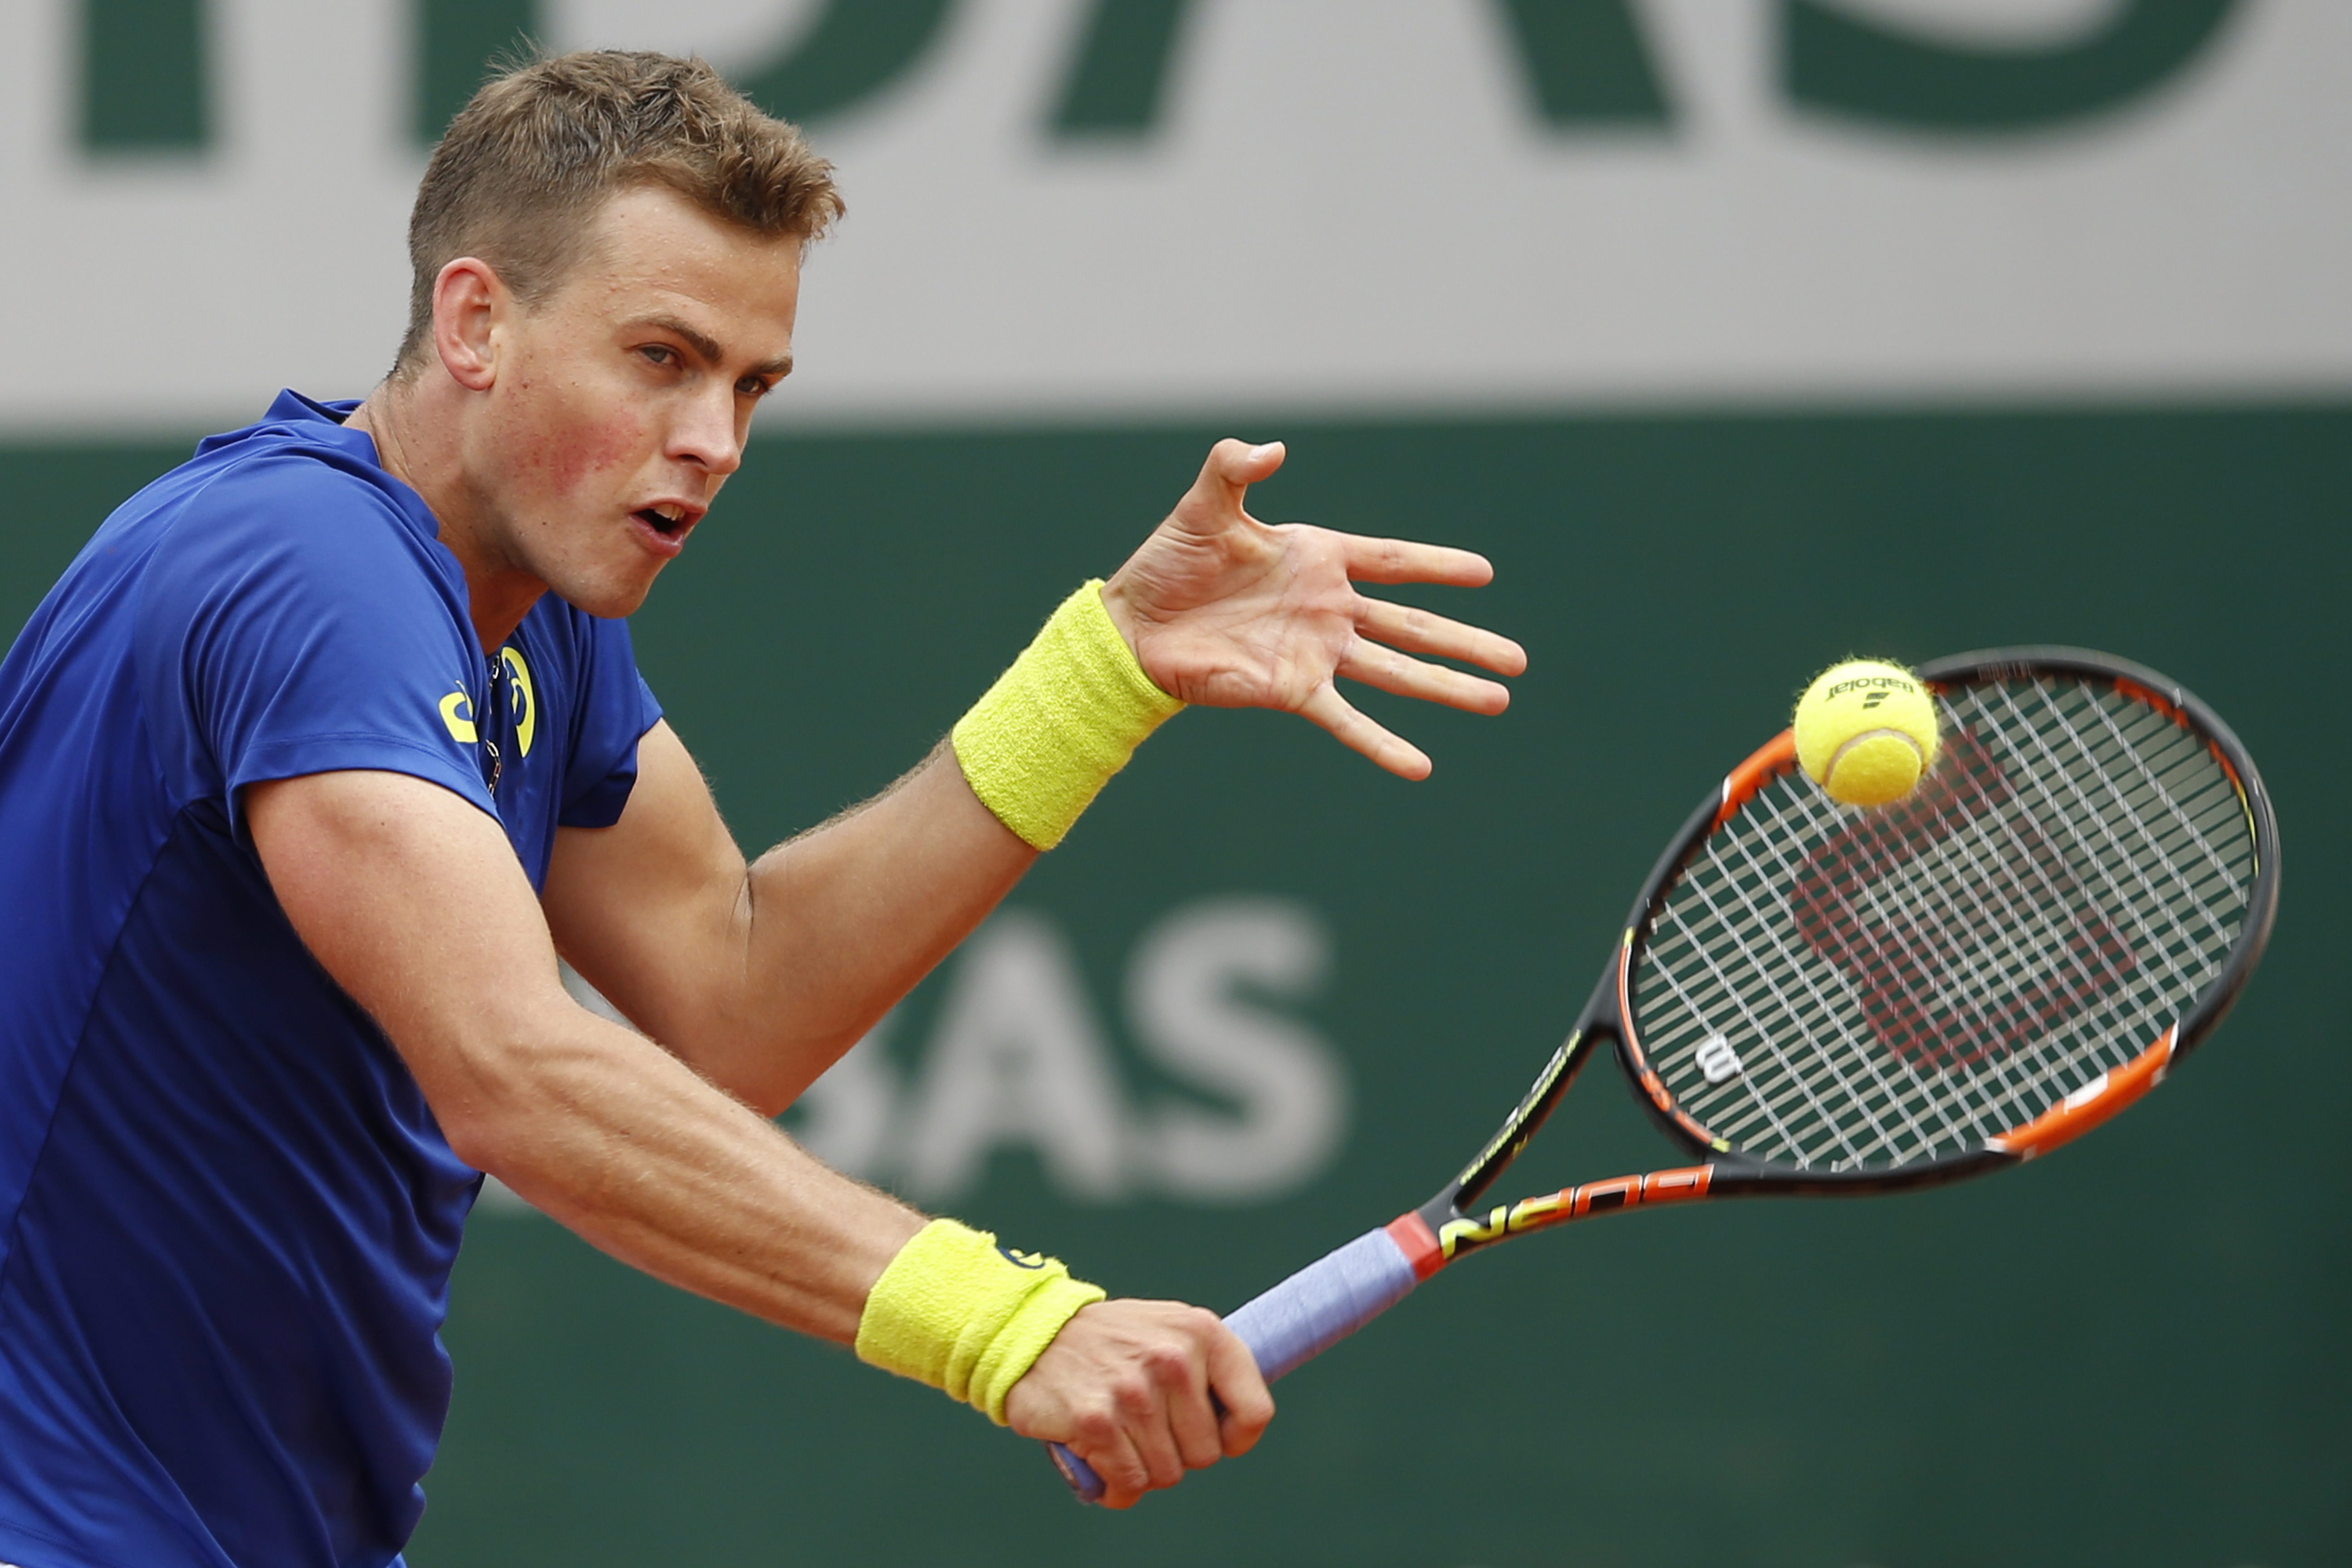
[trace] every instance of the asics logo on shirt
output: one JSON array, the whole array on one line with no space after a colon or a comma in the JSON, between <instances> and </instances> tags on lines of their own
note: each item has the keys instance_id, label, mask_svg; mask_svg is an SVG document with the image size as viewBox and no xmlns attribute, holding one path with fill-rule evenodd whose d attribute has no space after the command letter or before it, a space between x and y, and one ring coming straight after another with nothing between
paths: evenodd
<instances>
[{"instance_id":1,"label":"asics logo on shirt","mask_svg":"<svg viewBox=\"0 0 2352 1568\"><path fill-rule=\"evenodd\" d=\"M532 747L536 726L536 695L529 666L519 649L508 645L500 649L500 661L509 682L508 710L514 721L517 748L520 755L528 757Z\"/></svg>"},{"instance_id":2,"label":"asics logo on shirt","mask_svg":"<svg viewBox=\"0 0 2352 1568\"><path fill-rule=\"evenodd\" d=\"M508 711L512 717L518 753L527 758L535 741L537 709L535 688L527 660L518 649L510 646L500 648L499 664L508 686ZM438 710L446 728L457 743L470 745L479 742L478 730L473 715L471 699L460 684L438 701Z\"/></svg>"},{"instance_id":3,"label":"asics logo on shirt","mask_svg":"<svg viewBox=\"0 0 2352 1568\"><path fill-rule=\"evenodd\" d=\"M461 687L442 697L437 709L445 725L453 739L461 744L471 745L477 743L478 738L477 727L470 717L471 700L467 693Z\"/></svg>"}]
</instances>

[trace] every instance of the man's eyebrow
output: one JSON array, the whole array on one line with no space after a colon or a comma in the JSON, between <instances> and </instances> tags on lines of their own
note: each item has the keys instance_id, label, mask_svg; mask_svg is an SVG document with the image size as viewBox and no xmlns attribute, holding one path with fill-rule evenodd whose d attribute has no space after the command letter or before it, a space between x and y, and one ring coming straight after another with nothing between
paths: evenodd
<instances>
[{"instance_id":1,"label":"man's eyebrow","mask_svg":"<svg viewBox=\"0 0 2352 1568\"><path fill-rule=\"evenodd\" d=\"M677 317L664 313L657 313L626 323L630 327L649 327L667 331L682 340L708 363L715 365L723 362L726 353L717 341ZM790 374L793 362L792 354L787 353L754 367L751 374L766 377L782 377Z\"/></svg>"}]
</instances>

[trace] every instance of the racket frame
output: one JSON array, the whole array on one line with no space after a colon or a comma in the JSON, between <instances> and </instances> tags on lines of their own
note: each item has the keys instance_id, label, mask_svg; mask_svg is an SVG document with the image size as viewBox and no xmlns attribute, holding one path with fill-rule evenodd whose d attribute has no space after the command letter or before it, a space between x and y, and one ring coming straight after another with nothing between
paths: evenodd
<instances>
[{"instance_id":1,"label":"racket frame","mask_svg":"<svg viewBox=\"0 0 2352 1568\"><path fill-rule=\"evenodd\" d=\"M2024 1163L2087 1131L2139 1100L2220 1024L2258 964L2275 920L2279 869L2278 830L2266 791L2246 749L2219 715L2183 687L2146 667L2090 650L2040 645L1961 653L1922 665L1916 673L1932 690L2058 673L2105 682L2202 739L2237 788L2254 846L2255 871L2243 924L2221 968L2177 1020L2128 1062L2104 1073L2043 1113L1971 1147L1879 1170L1801 1169L1742 1154L1684 1111L1645 1057L1632 1007L1632 983L1640 942L1688 861L1765 785L1796 767L1793 734L1783 731L1740 763L1696 807L1657 860L1632 907L1622 937L1578 1023L1496 1133L1443 1190L1388 1227L1423 1279L1467 1252L1523 1234L1629 1207L1737 1196L1857 1196L1942 1184ZM1635 1100L1668 1139L1697 1158L1695 1164L1584 1183L1504 1205L1480 1201L1538 1131L1604 1038L1609 1042Z\"/></svg>"}]
</instances>

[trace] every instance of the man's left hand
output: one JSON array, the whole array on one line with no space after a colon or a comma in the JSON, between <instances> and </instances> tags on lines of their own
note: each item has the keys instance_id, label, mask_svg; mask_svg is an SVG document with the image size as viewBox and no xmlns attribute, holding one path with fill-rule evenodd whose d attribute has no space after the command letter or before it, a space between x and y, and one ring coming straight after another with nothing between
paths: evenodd
<instances>
[{"instance_id":1,"label":"man's left hand","mask_svg":"<svg viewBox=\"0 0 2352 1568\"><path fill-rule=\"evenodd\" d=\"M1248 515L1246 489L1276 472L1286 454L1280 442L1255 447L1229 438L1214 447L1195 483L1170 515L1104 588L1104 604L1148 676L1163 690L1192 704L1279 709L1307 718L1389 771L1410 779L1426 778L1433 765L1424 752L1356 710L1335 687L1338 677L1477 713L1499 714L1510 700L1504 685L1409 655L1454 658L1507 677L1524 672L1527 656L1516 642L1486 630L1358 594L1356 583L1484 585L1494 574L1487 560L1468 551L1402 541L1366 538L1298 523L1268 525Z\"/></svg>"}]
</instances>

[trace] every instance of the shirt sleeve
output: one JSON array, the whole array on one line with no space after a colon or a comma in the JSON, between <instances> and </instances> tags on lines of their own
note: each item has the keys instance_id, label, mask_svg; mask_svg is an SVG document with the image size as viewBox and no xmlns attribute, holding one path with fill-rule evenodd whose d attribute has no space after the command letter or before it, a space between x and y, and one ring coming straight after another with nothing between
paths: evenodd
<instances>
[{"instance_id":1,"label":"shirt sleeve","mask_svg":"<svg viewBox=\"0 0 2352 1568\"><path fill-rule=\"evenodd\" d=\"M574 742L565 771L565 789L558 821L564 826L594 828L611 826L620 819L636 779L638 741L662 716L661 706L635 667L627 622L581 616L587 624L587 681Z\"/></svg>"},{"instance_id":2,"label":"shirt sleeve","mask_svg":"<svg viewBox=\"0 0 2352 1568\"><path fill-rule=\"evenodd\" d=\"M176 800L219 796L242 837L241 791L253 783L331 771L368 768L406 773L444 786L495 816L473 725L487 685L486 666L475 650L456 560L375 484L315 461L287 458L258 462L223 478L190 505L143 574L139 675L159 754Z\"/></svg>"}]
</instances>

